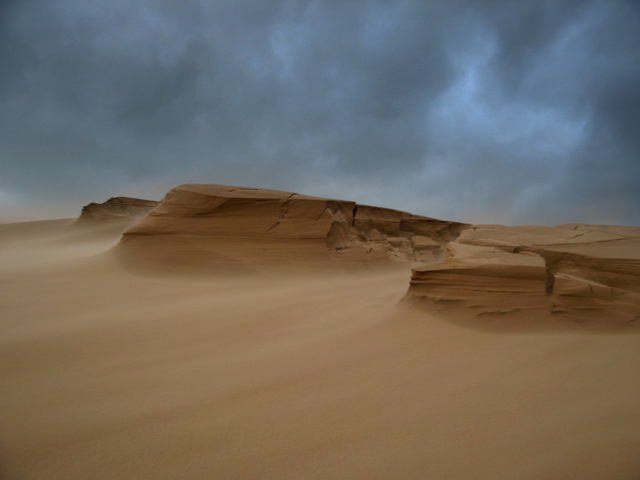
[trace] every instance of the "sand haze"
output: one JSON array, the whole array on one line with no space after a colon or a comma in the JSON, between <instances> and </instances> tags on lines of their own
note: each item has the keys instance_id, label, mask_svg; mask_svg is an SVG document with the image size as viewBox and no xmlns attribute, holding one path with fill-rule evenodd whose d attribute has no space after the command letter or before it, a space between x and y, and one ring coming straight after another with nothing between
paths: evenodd
<instances>
[{"instance_id":1,"label":"sand haze","mask_svg":"<svg viewBox=\"0 0 640 480\"><path fill-rule=\"evenodd\" d=\"M82 218L0 225L1 384L0 477L10 479L205 479L634 479L640 475L639 261L640 228L578 225L508 227L464 224L349 202L275 191L215 185L185 185L171 190L159 205L122 198L86 209Z\"/></svg>"}]
</instances>

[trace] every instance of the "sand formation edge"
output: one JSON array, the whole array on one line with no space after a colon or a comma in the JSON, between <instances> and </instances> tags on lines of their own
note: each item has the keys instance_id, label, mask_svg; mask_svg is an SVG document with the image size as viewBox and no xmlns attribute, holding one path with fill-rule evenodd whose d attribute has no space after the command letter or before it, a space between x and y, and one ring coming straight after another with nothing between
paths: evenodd
<instances>
[{"instance_id":1,"label":"sand formation edge","mask_svg":"<svg viewBox=\"0 0 640 480\"><path fill-rule=\"evenodd\" d=\"M640 325L640 227L570 224L554 226L526 226L476 225L440 220L391 209L357 204L352 201L323 198L282 191L210 184L185 184L170 190L161 202L115 197L101 205L91 204L84 208L78 223L124 220L133 221L113 251L125 264L158 270L207 273L252 271L261 268L287 267L320 269L328 267L401 265L413 267L405 302L448 317L489 325L504 322L505 317L525 320L546 316L576 324L621 325L632 327Z\"/></svg>"},{"instance_id":2,"label":"sand formation edge","mask_svg":"<svg viewBox=\"0 0 640 480\"><path fill-rule=\"evenodd\" d=\"M414 215L406 212L357 204L351 201L315 197L289 192L232 186L187 184L172 189L149 215L125 232L117 249L120 255L138 263L187 267L203 270L213 270L223 268L250 269L257 266L371 264L398 262L431 261L444 257L445 247L468 225Z\"/></svg>"}]
</instances>

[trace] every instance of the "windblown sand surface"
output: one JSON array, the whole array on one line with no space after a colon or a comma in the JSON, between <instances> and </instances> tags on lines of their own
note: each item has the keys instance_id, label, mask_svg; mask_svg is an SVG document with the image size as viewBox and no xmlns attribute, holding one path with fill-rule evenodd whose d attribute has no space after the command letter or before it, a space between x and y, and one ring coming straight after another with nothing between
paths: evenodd
<instances>
[{"instance_id":1,"label":"windblown sand surface","mask_svg":"<svg viewBox=\"0 0 640 480\"><path fill-rule=\"evenodd\" d=\"M220 263L212 275L184 273L154 276L128 267L117 244L126 225L71 226L72 220L0 225L0 479L351 479L636 479L640 477L640 336L634 328L614 328L601 333L590 329L543 329L526 334L516 327L492 331L464 327L433 310L411 307L405 298L412 277L411 264L394 261L408 244L414 253L436 248L445 240L412 233L405 246L389 232L347 238L344 248L359 248L366 253L349 258L366 259L380 244L393 261L379 265L327 270L302 267L241 273ZM448 247L471 263L486 265L476 248L483 248L475 230ZM633 258L635 230L607 243L601 258ZM537 253L520 256L502 249L494 255L516 255L513 263L544 283L546 270ZM594 244L581 243L575 251L565 243L545 248L585 256L596 254ZM178 261L197 260L203 244L194 249L192 239ZM166 260L168 236L155 244ZM503 244L512 247L515 234L501 232ZM318 237L309 240L317 256ZM534 310L527 322L536 323Z\"/></svg>"}]
</instances>

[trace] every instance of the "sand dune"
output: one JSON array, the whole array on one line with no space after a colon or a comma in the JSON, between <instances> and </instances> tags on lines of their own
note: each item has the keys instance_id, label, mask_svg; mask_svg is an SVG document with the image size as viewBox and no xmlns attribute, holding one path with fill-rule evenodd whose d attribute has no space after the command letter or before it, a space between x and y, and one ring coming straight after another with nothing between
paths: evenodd
<instances>
[{"instance_id":1,"label":"sand dune","mask_svg":"<svg viewBox=\"0 0 640 480\"><path fill-rule=\"evenodd\" d=\"M575 328L636 330L640 328L640 227L624 227L577 225L563 225L555 227L529 226L515 227L493 226L473 226L463 231L459 237L448 245L447 258L441 262L416 268L405 300L446 317L476 328L521 329L571 329Z\"/></svg>"},{"instance_id":2,"label":"sand dune","mask_svg":"<svg viewBox=\"0 0 640 480\"><path fill-rule=\"evenodd\" d=\"M126 265L210 272L228 269L252 271L261 266L296 266L312 264L315 269L347 265L407 263L419 258L435 259L443 256L445 244L457 236L466 225L438 220L389 209L359 205L354 202L313 197L288 192L217 185L183 185L170 191L158 207L144 219L126 232L116 251Z\"/></svg>"},{"instance_id":3,"label":"sand dune","mask_svg":"<svg viewBox=\"0 0 640 480\"><path fill-rule=\"evenodd\" d=\"M0 225L0 322L0 479L391 479L634 479L640 477L640 336L631 328L612 328L605 335L580 325L611 322L610 312L634 311L636 258L627 253L638 237L636 228L576 226L544 227L464 226L374 207L354 208L354 204L302 196L288 198L266 191L233 193L190 186L177 191L125 234L106 220L79 228L70 220ZM474 314L476 325L461 326L444 308L415 308L402 301L417 278L451 300L484 302L479 309L520 307L520 316ZM551 305L578 317L561 321L575 327L561 331L543 312ZM143 265L155 260L173 275L159 275L129 267L138 254ZM302 258L300 268L271 268L274 259L259 261L260 252L290 263ZM215 257L215 245L242 258L235 263ZM493 331L479 331L477 321L500 316ZM367 267L319 269L320 261ZM184 267L200 261L208 265L207 276ZM260 268L233 269L256 261ZM551 296L547 292L549 274L554 278Z\"/></svg>"},{"instance_id":4,"label":"sand dune","mask_svg":"<svg viewBox=\"0 0 640 480\"><path fill-rule=\"evenodd\" d=\"M76 225L94 225L100 223L119 223L124 222L130 224L143 218L158 205L158 201L147 200L128 197L113 197L102 203L91 203L82 208L80 217L76 220Z\"/></svg>"}]
</instances>

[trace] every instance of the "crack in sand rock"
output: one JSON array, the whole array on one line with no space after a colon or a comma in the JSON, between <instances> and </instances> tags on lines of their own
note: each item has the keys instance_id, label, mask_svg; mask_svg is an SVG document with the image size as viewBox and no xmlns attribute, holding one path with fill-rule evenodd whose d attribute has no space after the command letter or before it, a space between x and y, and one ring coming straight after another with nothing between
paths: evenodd
<instances>
[{"instance_id":1,"label":"crack in sand rock","mask_svg":"<svg viewBox=\"0 0 640 480\"><path fill-rule=\"evenodd\" d=\"M167 264L174 268L206 270L251 265L314 265L318 266L393 263L408 264L416 258L414 250L422 252L417 256L425 263L442 254L444 246L467 225L443 221L385 208L358 205L354 202L308 196L289 192L218 185L189 184L172 189L153 212L137 225L126 232L114 251L129 264L145 264L160 269ZM418 241L414 246L412 237L425 237L432 242ZM166 240L168 235L172 236L170 247Z\"/></svg>"},{"instance_id":2,"label":"crack in sand rock","mask_svg":"<svg viewBox=\"0 0 640 480\"><path fill-rule=\"evenodd\" d=\"M622 230L633 233L630 227L594 228L580 235L569 237L559 227L513 227L483 226L469 228L447 247L447 257L441 262L414 269L405 301L414 302L420 299L424 308L429 308L429 297L458 301L458 311L448 310L453 319L468 321L494 311L499 305L503 309L510 305L515 319L524 323L528 319L517 311L527 309L543 319L545 314L589 328L615 328L630 324L640 311L640 259L598 257L597 253L602 247L601 233L610 236L619 235L606 242L626 240L634 236L613 232ZM580 236L584 242L574 243L576 249L587 252L590 247L593 255L586 255L565 251L568 239L574 240ZM475 307L479 312L469 313L469 307ZM597 231L598 235L587 235Z\"/></svg>"}]
</instances>

